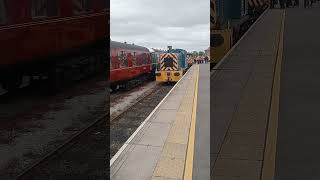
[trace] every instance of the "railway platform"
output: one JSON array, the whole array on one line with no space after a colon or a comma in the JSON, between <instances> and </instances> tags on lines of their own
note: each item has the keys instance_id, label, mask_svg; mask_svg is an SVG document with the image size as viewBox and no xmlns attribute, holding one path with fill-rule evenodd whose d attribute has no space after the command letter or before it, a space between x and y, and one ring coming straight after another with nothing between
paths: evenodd
<instances>
[{"instance_id":1,"label":"railway platform","mask_svg":"<svg viewBox=\"0 0 320 180\"><path fill-rule=\"evenodd\" d=\"M192 66L183 77L151 113L113 157L110 162L110 178L113 180L137 180L180 179L192 179L192 177L199 179L210 179L210 173L208 170L210 167L210 137L209 98L210 94L209 80L210 82L209 64L203 64Z\"/></svg>"},{"instance_id":2,"label":"railway platform","mask_svg":"<svg viewBox=\"0 0 320 180\"><path fill-rule=\"evenodd\" d=\"M320 125L318 109L320 102L319 70L320 66L319 60L320 56L320 26L319 21L320 11L316 5L312 8L268 9L211 72L210 77L210 89L211 97L210 101L211 133L211 180L247 180L320 179L319 163L320 159L319 129ZM301 7L304 2L300 2Z\"/></svg>"}]
</instances>

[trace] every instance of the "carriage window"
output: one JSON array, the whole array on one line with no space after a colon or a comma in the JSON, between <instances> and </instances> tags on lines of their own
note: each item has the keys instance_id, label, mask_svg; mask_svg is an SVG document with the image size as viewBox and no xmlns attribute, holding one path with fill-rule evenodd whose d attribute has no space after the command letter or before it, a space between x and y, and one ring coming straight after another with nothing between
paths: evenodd
<instances>
[{"instance_id":1,"label":"carriage window","mask_svg":"<svg viewBox=\"0 0 320 180\"><path fill-rule=\"evenodd\" d=\"M137 66L139 66L143 63L141 62L142 60L142 55L141 54L137 56Z\"/></svg>"},{"instance_id":2,"label":"carriage window","mask_svg":"<svg viewBox=\"0 0 320 180\"><path fill-rule=\"evenodd\" d=\"M0 25L8 23L7 22L7 12L5 0L0 0Z\"/></svg>"},{"instance_id":3,"label":"carriage window","mask_svg":"<svg viewBox=\"0 0 320 180\"><path fill-rule=\"evenodd\" d=\"M118 58L120 62L120 67L127 67L128 65L127 56L125 51L121 51L119 55L118 54Z\"/></svg>"},{"instance_id":4,"label":"carriage window","mask_svg":"<svg viewBox=\"0 0 320 180\"><path fill-rule=\"evenodd\" d=\"M73 0L74 7L73 9L73 13L76 15L84 13L89 11L90 9L90 0Z\"/></svg>"},{"instance_id":5,"label":"carriage window","mask_svg":"<svg viewBox=\"0 0 320 180\"><path fill-rule=\"evenodd\" d=\"M136 52L133 52L133 56L132 61L133 66L137 66L137 59Z\"/></svg>"},{"instance_id":6,"label":"carriage window","mask_svg":"<svg viewBox=\"0 0 320 180\"><path fill-rule=\"evenodd\" d=\"M37 18L46 17L47 15L47 1L45 0L32 0L32 18Z\"/></svg>"},{"instance_id":7,"label":"carriage window","mask_svg":"<svg viewBox=\"0 0 320 180\"><path fill-rule=\"evenodd\" d=\"M143 56L143 64L147 64L147 59L148 57L146 53L144 53Z\"/></svg>"}]
</instances>

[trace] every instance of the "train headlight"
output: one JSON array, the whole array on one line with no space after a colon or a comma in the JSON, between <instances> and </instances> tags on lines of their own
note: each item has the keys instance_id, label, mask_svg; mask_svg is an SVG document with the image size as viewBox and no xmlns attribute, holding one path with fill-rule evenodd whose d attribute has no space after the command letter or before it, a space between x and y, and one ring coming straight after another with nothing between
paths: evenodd
<instances>
[{"instance_id":1,"label":"train headlight","mask_svg":"<svg viewBox=\"0 0 320 180\"><path fill-rule=\"evenodd\" d=\"M161 73L155 73L156 76L161 76Z\"/></svg>"},{"instance_id":2,"label":"train headlight","mask_svg":"<svg viewBox=\"0 0 320 180\"><path fill-rule=\"evenodd\" d=\"M179 76L180 74L181 73L178 72L174 73L174 76Z\"/></svg>"}]
</instances>

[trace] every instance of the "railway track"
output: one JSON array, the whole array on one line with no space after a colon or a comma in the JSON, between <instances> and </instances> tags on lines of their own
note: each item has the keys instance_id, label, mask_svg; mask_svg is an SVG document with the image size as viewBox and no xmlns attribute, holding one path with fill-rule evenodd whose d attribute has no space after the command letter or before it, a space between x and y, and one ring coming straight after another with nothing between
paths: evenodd
<instances>
[{"instance_id":1,"label":"railway track","mask_svg":"<svg viewBox=\"0 0 320 180\"><path fill-rule=\"evenodd\" d=\"M74 135L70 138L63 144L58 147L17 176L14 178L18 180L31 179L71 179L69 178L85 179L89 177L107 177L102 171L96 172L97 168L91 171L95 166L89 167L85 171L83 167L75 168L74 164L82 166L87 166L83 162L87 163L90 161L83 156L95 154L94 155L100 154L97 152L100 151L101 156L101 151L106 150L107 146L107 141L108 137L106 125L106 120L109 115L110 114L106 113L96 119L89 125L85 128ZM98 157L96 156L93 163L101 168L105 166L99 164L99 160L104 163L105 157L107 152L102 152L102 156ZM84 160L82 163L77 160ZM91 156L86 158L92 158Z\"/></svg>"},{"instance_id":2,"label":"railway track","mask_svg":"<svg viewBox=\"0 0 320 180\"><path fill-rule=\"evenodd\" d=\"M36 162L13 179L21 180L30 179L34 180L39 179L103 179L108 177L109 173L106 169L109 163L107 158L109 141L111 139L110 154L114 155L122 145L130 136L141 123L171 89L173 85L158 85L157 87L149 91L142 96L138 98L136 102L117 116L111 119L110 123L106 127L106 122L109 116L109 113L104 114L98 118L84 129L74 135L64 143Z\"/></svg>"},{"instance_id":3,"label":"railway track","mask_svg":"<svg viewBox=\"0 0 320 180\"><path fill-rule=\"evenodd\" d=\"M150 92L139 98L134 104L129 107L119 115L111 119L110 124L110 159L112 158L125 142L138 127L167 94L173 86L172 84L168 85L169 84L160 84Z\"/></svg>"}]
</instances>

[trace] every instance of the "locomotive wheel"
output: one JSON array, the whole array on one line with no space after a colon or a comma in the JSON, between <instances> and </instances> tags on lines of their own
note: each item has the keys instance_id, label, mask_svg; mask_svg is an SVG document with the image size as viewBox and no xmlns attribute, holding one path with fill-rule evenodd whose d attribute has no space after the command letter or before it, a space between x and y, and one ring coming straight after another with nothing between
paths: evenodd
<instances>
[{"instance_id":1,"label":"locomotive wheel","mask_svg":"<svg viewBox=\"0 0 320 180\"><path fill-rule=\"evenodd\" d=\"M127 81L125 84L125 90L127 91L133 88L134 86L132 82L131 81Z\"/></svg>"},{"instance_id":2,"label":"locomotive wheel","mask_svg":"<svg viewBox=\"0 0 320 180\"><path fill-rule=\"evenodd\" d=\"M12 91L17 90L20 86L22 82L22 76L19 74L12 74L8 76L10 77L9 78L3 79L1 81L2 88L8 91Z\"/></svg>"}]
</instances>

